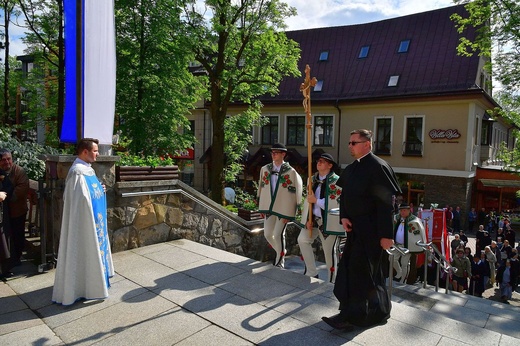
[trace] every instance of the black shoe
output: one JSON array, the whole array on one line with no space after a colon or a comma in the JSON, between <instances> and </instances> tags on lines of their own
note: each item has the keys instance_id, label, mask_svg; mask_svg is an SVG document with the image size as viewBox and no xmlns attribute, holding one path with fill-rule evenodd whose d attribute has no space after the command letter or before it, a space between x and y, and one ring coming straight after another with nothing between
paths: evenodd
<instances>
[{"instance_id":1,"label":"black shoe","mask_svg":"<svg viewBox=\"0 0 520 346\"><path fill-rule=\"evenodd\" d=\"M352 331L354 328L354 326L348 322L342 319L339 314L331 317L322 317L322 320L330 326L334 328L335 329L346 331Z\"/></svg>"},{"instance_id":2,"label":"black shoe","mask_svg":"<svg viewBox=\"0 0 520 346\"><path fill-rule=\"evenodd\" d=\"M0 279L5 279L10 278L14 276L14 273L9 271L8 272L0 274Z\"/></svg>"}]
</instances>

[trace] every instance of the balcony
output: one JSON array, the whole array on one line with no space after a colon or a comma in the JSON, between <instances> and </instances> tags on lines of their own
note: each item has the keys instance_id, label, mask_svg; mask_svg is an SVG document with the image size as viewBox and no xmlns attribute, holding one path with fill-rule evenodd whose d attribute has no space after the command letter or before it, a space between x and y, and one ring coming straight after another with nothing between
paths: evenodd
<instances>
[{"instance_id":1,"label":"balcony","mask_svg":"<svg viewBox=\"0 0 520 346\"><path fill-rule=\"evenodd\" d=\"M403 142L403 156L422 156L423 148L423 143L419 141L406 141L408 142Z\"/></svg>"}]
</instances>

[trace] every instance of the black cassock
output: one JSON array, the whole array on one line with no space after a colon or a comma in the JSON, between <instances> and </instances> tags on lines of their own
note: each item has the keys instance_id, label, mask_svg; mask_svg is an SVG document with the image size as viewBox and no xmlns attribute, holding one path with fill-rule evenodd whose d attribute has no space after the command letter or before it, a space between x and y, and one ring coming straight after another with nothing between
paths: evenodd
<instances>
[{"instance_id":1,"label":"black cassock","mask_svg":"<svg viewBox=\"0 0 520 346\"><path fill-rule=\"evenodd\" d=\"M386 255L380 245L380 238L388 238L393 239L393 228L392 215L393 209L392 196L401 192L396 176L389 164L371 153L357 161L357 159L345 169L337 183L343 188L340 200L340 217L349 219L352 223L352 231L348 233L344 251L338 266L338 274L335 282L334 293L340 304L341 316L354 325L363 326L369 326L380 323L390 317L391 304L386 288L383 265L388 264Z\"/></svg>"}]
</instances>

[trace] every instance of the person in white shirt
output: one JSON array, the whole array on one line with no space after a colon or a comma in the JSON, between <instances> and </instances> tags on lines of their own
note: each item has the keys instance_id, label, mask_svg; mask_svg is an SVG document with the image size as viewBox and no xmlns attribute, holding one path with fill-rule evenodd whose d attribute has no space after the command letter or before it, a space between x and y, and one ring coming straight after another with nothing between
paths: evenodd
<instances>
[{"instance_id":1,"label":"person in white shirt","mask_svg":"<svg viewBox=\"0 0 520 346\"><path fill-rule=\"evenodd\" d=\"M312 178L312 192L309 193L305 202L302 214L302 225L304 224L298 238L298 242L305 264L305 270L304 274L311 277L318 277L318 272L315 261L312 245L315 239L319 237L322 244L326 264L328 271L328 282L334 282L337 270L337 265L339 261L338 250L339 236L346 236L346 233L339 223L339 209L337 215L329 213L331 209L339 208L339 198L341 194L341 188L337 185L338 175L334 173L333 169L336 165L332 155L325 153L320 156L317 162L317 171ZM308 214L309 206L312 206L312 221L309 220Z\"/></svg>"},{"instance_id":2,"label":"person in white shirt","mask_svg":"<svg viewBox=\"0 0 520 346\"><path fill-rule=\"evenodd\" d=\"M274 262L274 266L284 267L284 259L286 254L285 241L285 230L288 222L294 221L298 207L302 199L303 186L301 177L289 163L284 161L287 154L287 149L283 144L277 143L272 146L271 151L273 162L266 165L261 168L257 195L259 202L259 212L264 216L264 235L267 241L276 252L276 256Z\"/></svg>"}]
</instances>

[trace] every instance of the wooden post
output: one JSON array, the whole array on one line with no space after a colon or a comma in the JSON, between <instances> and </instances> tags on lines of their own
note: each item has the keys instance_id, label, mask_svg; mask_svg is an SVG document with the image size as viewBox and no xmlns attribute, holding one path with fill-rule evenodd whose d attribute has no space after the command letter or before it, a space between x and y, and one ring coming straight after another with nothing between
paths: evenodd
<instances>
[{"instance_id":1,"label":"wooden post","mask_svg":"<svg viewBox=\"0 0 520 346\"><path fill-rule=\"evenodd\" d=\"M308 171L307 194L308 196L313 194L312 185L312 144L313 140L312 135L312 122L311 105L310 88L316 86L317 80L314 76L311 80L310 73L311 70L309 65L307 64L305 68L305 76L304 83L301 83L300 90L303 94L304 98L303 102L303 106L306 113L306 120L307 136L308 140L307 143L308 165ZM312 215L312 205L309 205L308 220L312 223L313 220ZM309 230L312 237L312 227Z\"/></svg>"}]
</instances>

